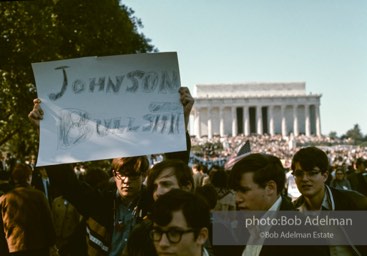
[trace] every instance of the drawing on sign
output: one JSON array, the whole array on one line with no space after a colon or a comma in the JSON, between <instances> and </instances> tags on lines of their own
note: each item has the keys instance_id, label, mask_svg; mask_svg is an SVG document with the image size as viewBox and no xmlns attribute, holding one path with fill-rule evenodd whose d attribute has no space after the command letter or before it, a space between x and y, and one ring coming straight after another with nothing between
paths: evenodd
<instances>
[{"instance_id":1,"label":"drawing on sign","mask_svg":"<svg viewBox=\"0 0 367 256\"><path fill-rule=\"evenodd\" d=\"M109 135L121 136L125 133L134 132L142 132L166 134L179 134L180 120L183 115L179 112L181 105L176 103L162 102L149 103L149 114L144 115L141 120L131 117L98 118L97 116L93 116L84 110L72 109L65 109L60 112L59 123L58 149L66 149L75 145L86 141L95 134L99 137L103 137Z\"/></svg>"},{"instance_id":2,"label":"drawing on sign","mask_svg":"<svg viewBox=\"0 0 367 256\"><path fill-rule=\"evenodd\" d=\"M65 149L77 144L81 143L89 138L92 134L92 128L88 124L89 120L88 113L84 111L75 109L66 109L61 111L60 115L58 143L58 148Z\"/></svg>"}]
</instances>

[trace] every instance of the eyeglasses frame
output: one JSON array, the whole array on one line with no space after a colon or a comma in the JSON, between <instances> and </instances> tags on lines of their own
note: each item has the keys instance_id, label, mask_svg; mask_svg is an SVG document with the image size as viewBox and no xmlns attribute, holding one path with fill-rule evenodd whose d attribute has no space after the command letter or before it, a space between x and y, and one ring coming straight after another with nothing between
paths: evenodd
<instances>
[{"instance_id":1,"label":"eyeglasses frame","mask_svg":"<svg viewBox=\"0 0 367 256\"><path fill-rule=\"evenodd\" d=\"M170 243L175 244L179 243L182 239L182 237L183 235L188 233L195 232L195 229L179 230L181 229L169 229L165 231L162 230L158 228L152 228L152 229L149 233L149 235L153 242L160 242L163 236L164 233ZM177 241L172 241L172 238L169 232L173 232L171 231L178 232L179 236ZM155 239L154 238L154 234L159 234L159 238Z\"/></svg>"}]
</instances>

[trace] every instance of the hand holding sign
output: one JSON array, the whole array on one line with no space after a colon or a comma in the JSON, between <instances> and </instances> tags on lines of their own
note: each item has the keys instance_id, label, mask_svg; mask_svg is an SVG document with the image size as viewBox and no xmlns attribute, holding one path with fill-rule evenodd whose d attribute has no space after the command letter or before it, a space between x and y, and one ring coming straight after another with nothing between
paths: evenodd
<instances>
[{"instance_id":1,"label":"hand holding sign","mask_svg":"<svg viewBox=\"0 0 367 256\"><path fill-rule=\"evenodd\" d=\"M40 147L37 166L53 164L94 160L112 158L122 156L132 156L186 150L185 127L194 101L188 89L184 87L180 88L179 75L176 53L161 53L159 54L144 54L104 57L100 58L94 57L33 64L39 98L42 102L42 110L37 99L34 103L34 108L28 116L34 124L38 125L40 119L44 118L40 126Z\"/></svg>"}]
</instances>

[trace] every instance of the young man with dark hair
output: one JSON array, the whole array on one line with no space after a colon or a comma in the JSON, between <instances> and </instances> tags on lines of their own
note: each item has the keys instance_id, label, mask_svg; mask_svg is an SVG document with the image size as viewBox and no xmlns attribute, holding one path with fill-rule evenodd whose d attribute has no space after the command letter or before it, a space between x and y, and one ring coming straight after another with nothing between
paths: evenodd
<instances>
[{"instance_id":1,"label":"young man with dark hair","mask_svg":"<svg viewBox=\"0 0 367 256\"><path fill-rule=\"evenodd\" d=\"M257 153L253 153L246 156L233 165L230 175L230 187L235 190L237 207L239 210L252 211L264 211L268 218L275 218L278 211L296 211L289 199L281 195L285 185L285 171L279 158L268 154ZM259 227L267 229L254 232L249 230L250 235L245 248L241 254L235 251L230 255L254 256L279 255L299 256L302 255L327 255L325 248L319 247L302 246L280 245L268 245L267 240L262 237L259 232L271 231L272 226L266 227Z\"/></svg>"},{"instance_id":2,"label":"young man with dark hair","mask_svg":"<svg viewBox=\"0 0 367 256\"><path fill-rule=\"evenodd\" d=\"M210 224L210 212L206 203L199 197L189 192L178 189L174 189L158 198L153 207L151 218L153 222L153 227L150 233L151 238L153 241L158 255L194 256L206 256L209 254L204 247L204 245L208 238L208 231Z\"/></svg>"},{"instance_id":3,"label":"young man with dark hair","mask_svg":"<svg viewBox=\"0 0 367 256\"><path fill-rule=\"evenodd\" d=\"M155 202L161 195L166 193L172 189L181 189L187 191L194 192L194 185L193 174L191 168L184 162L180 160L168 159L154 165L150 171L148 176L147 183L147 187L148 193L152 195Z\"/></svg>"},{"instance_id":4,"label":"young man with dark hair","mask_svg":"<svg viewBox=\"0 0 367 256\"><path fill-rule=\"evenodd\" d=\"M355 165L355 167L356 167L354 171L348 175L348 179L350 182L352 190L358 191L360 193L366 196L367 196L367 178L366 165L366 161L364 158L360 157L361 158L357 158Z\"/></svg>"},{"instance_id":5,"label":"young man with dark hair","mask_svg":"<svg viewBox=\"0 0 367 256\"><path fill-rule=\"evenodd\" d=\"M115 188L103 190L92 187L88 184L77 179L71 165L57 165L46 167L51 180L53 180L64 197L77 208L78 212L86 218L87 248L87 255L120 255L126 244L131 230L136 223L140 222L146 213L147 206L146 204L142 182L149 167L149 163L146 156L118 158L113 159L111 164L113 176L115 184Z\"/></svg>"},{"instance_id":6,"label":"young man with dark hair","mask_svg":"<svg viewBox=\"0 0 367 256\"><path fill-rule=\"evenodd\" d=\"M302 211L313 210L367 210L367 198L360 194L354 191L342 191L331 188L325 184L329 174L329 161L325 152L316 147L307 147L299 150L293 157L291 167L296 180L297 187L302 195L294 202L295 206Z\"/></svg>"},{"instance_id":7,"label":"young man with dark hair","mask_svg":"<svg viewBox=\"0 0 367 256\"><path fill-rule=\"evenodd\" d=\"M296 152L293 157L291 166L298 189L302 195L296 200L294 202L294 206L302 212L311 211L332 211L363 210L367 210L367 197L354 191L340 190L330 187L324 183L328 180L329 170L329 160L325 152L316 147L305 147ZM330 246L330 255L366 255L367 251L365 247L357 247L351 244L348 246Z\"/></svg>"},{"instance_id":8,"label":"young man with dark hair","mask_svg":"<svg viewBox=\"0 0 367 256\"><path fill-rule=\"evenodd\" d=\"M280 161L277 157L270 155L257 153L253 153L242 159L233 166L230 175L230 185L236 192L236 201L239 210L269 210L272 205L278 200L276 208L279 208L281 202L286 200L281 197L285 184L285 171ZM282 206L288 210L293 209L290 204L286 205L285 201Z\"/></svg>"}]
</instances>

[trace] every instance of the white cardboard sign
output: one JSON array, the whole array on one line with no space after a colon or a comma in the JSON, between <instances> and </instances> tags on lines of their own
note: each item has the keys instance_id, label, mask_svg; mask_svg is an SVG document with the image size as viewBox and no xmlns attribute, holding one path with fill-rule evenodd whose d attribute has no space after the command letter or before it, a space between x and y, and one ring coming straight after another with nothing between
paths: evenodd
<instances>
[{"instance_id":1,"label":"white cardboard sign","mask_svg":"<svg viewBox=\"0 0 367 256\"><path fill-rule=\"evenodd\" d=\"M150 53L142 54L123 55L104 57L90 57L38 63L33 63L32 66L36 82L38 97L42 101L41 106L44 111L44 117L40 125L40 142L37 166L41 166L65 163L69 163L143 155L158 153L181 151L186 149L185 129L183 111L179 98L180 77L176 53Z\"/></svg>"}]
</instances>

